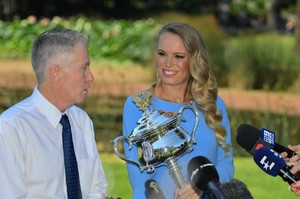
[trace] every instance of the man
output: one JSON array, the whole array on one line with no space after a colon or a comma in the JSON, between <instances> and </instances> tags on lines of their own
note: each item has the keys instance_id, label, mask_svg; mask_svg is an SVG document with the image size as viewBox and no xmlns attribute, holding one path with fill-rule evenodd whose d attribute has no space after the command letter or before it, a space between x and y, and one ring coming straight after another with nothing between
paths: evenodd
<instances>
[{"instance_id":1,"label":"man","mask_svg":"<svg viewBox=\"0 0 300 199\"><path fill-rule=\"evenodd\" d=\"M38 82L31 96L8 109L0 115L0 198L6 199L23 198L44 198L105 198L107 186L107 182L96 146L94 136L93 124L87 113L75 105L84 101L94 78L90 69L90 62L87 47L88 40L86 36L74 30L62 29L51 29L41 34L33 43L31 55L32 65ZM66 135L71 135L67 139Z\"/></svg>"}]
</instances>

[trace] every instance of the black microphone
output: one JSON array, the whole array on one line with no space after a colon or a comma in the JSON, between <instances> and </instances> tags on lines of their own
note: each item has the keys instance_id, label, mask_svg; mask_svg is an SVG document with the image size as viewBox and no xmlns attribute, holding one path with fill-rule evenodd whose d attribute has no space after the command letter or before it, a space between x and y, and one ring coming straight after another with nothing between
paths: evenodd
<instances>
[{"instance_id":1,"label":"black microphone","mask_svg":"<svg viewBox=\"0 0 300 199\"><path fill-rule=\"evenodd\" d=\"M264 137L264 136L273 143L270 144L274 147L272 149L278 153L281 154L279 153L285 152L287 153L287 157L290 158L296 154L291 150L290 149L279 144L275 142L275 139L268 139L268 135L270 134L272 135L273 133L275 137L275 133L265 128L263 128L259 131L261 131L261 136ZM265 140L266 141L265 137L263 140Z\"/></svg>"},{"instance_id":2,"label":"black microphone","mask_svg":"<svg viewBox=\"0 0 300 199\"><path fill-rule=\"evenodd\" d=\"M190 177L191 184L196 187L203 191L208 191L211 195L212 198L217 199L226 199L226 197L222 190L220 188L218 184L219 182L219 176L214 166L207 158L202 156L200 156L192 158L188 164L188 173Z\"/></svg>"},{"instance_id":3,"label":"black microphone","mask_svg":"<svg viewBox=\"0 0 300 199\"><path fill-rule=\"evenodd\" d=\"M275 176L279 175L284 181L289 183L290 184L291 184L298 181L299 180L295 175L291 173L283 158L276 152L272 149L270 149L266 147L262 147L253 155L254 160L259 167L268 174L275 177Z\"/></svg>"},{"instance_id":4,"label":"black microphone","mask_svg":"<svg viewBox=\"0 0 300 199\"><path fill-rule=\"evenodd\" d=\"M287 157L291 158L291 157L295 155L295 154L292 150L277 143L273 143L275 144L273 145L263 140L261 137L262 134L260 130L253 126L248 124L242 124L238 127L237 132L236 141L241 147L245 149L252 155L261 147L264 146L269 148L272 149L278 153L287 152ZM263 129L261 130L265 130L269 131L267 129Z\"/></svg>"},{"instance_id":5,"label":"black microphone","mask_svg":"<svg viewBox=\"0 0 300 199\"><path fill-rule=\"evenodd\" d=\"M166 199L161 189L156 181L152 179L150 179L145 182L145 184L146 192L149 199Z\"/></svg>"}]
</instances>

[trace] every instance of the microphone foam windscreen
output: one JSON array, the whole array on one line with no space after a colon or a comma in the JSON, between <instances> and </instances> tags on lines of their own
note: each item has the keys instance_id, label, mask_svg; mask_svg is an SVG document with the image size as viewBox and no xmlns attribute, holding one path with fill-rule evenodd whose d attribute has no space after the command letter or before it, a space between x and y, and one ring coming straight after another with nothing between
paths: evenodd
<instances>
[{"instance_id":1,"label":"microphone foam windscreen","mask_svg":"<svg viewBox=\"0 0 300 199\"><path fill-rule=\"evenodd\" d=\"M272 176L277 176L281 169L286 166L286 164L283 158L278 154L271 149L270 149L267 147L261 147L253 156L253 158L256 164L264 171L268 174Z\"/></svg>"},{"instance_id":2,"label":"microphone foam windscreen","mask_svg":"<svg viewBox=\"0 0 300 199\"><path fill-rule=\"evenodd\" d=\"M221 185L221 189L227 197L229 199L253 199L253 197L250 191L245 183L240 180L236 178L232 178L229 182L224 183Z\"/></svg>"},{"instance_id":3,"label":"microphone foam windscreen","mask_svg":"<svg viewBox=\"0 0 300 199\"><path fill-rule=\"evenodd\" d=\"M248 124L242 124L238 127L237 132L236 140L237 142L240 146L248 151L250 151L255 144L258 138L260 137L261 133L259 129L255 128L255 127Z\"/></svg>"},{"instance_id":4,"label":"microphone foam windscreen","mask_svg":"<svg viewBox=\"0 0 300 199\"><path fill-rule=\"evenodd\" d=\"M214 166L207 158L202 156L200 156L192 158L188 164L188 173L190 177L191 183L198 188L204 191L206 190L206 188L207 184L211 181L218 182L219 180L219 176Z\"/></svg>"}]
</instances>

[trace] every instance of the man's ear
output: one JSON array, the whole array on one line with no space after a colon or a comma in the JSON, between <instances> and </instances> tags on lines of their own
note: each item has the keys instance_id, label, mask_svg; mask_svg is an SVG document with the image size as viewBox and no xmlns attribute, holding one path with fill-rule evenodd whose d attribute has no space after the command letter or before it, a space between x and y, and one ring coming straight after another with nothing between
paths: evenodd
<instances>
[{"instance_id":1,"label":"man's ear","mask_svg":"<svg viewBox=\"0 0 300 199\"><path fill-rule=\"evenodd\" d=\"M63 72L61 67L57 65L52 65L48 68L48 72L49 78L53 81L59 81L61 76L62 76L62 72Z\"/></svg>"}]
</instances>

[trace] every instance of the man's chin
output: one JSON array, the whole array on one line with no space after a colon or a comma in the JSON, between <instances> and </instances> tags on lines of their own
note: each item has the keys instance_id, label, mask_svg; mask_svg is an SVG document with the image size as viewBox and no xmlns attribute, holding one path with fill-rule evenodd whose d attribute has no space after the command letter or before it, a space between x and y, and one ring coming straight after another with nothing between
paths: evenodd
<instances>
[{"instance_id":1,"label":"man's chin","mask_svg":"<svg viewBox=\"0 0 300 199\"><path fill-rule=\"evenodd\" d=\"M86 99L87 97L87 95L82 95L81 98L80 97L77 101L77 104L83 103Z\"/></svg>"}]
</instances>

